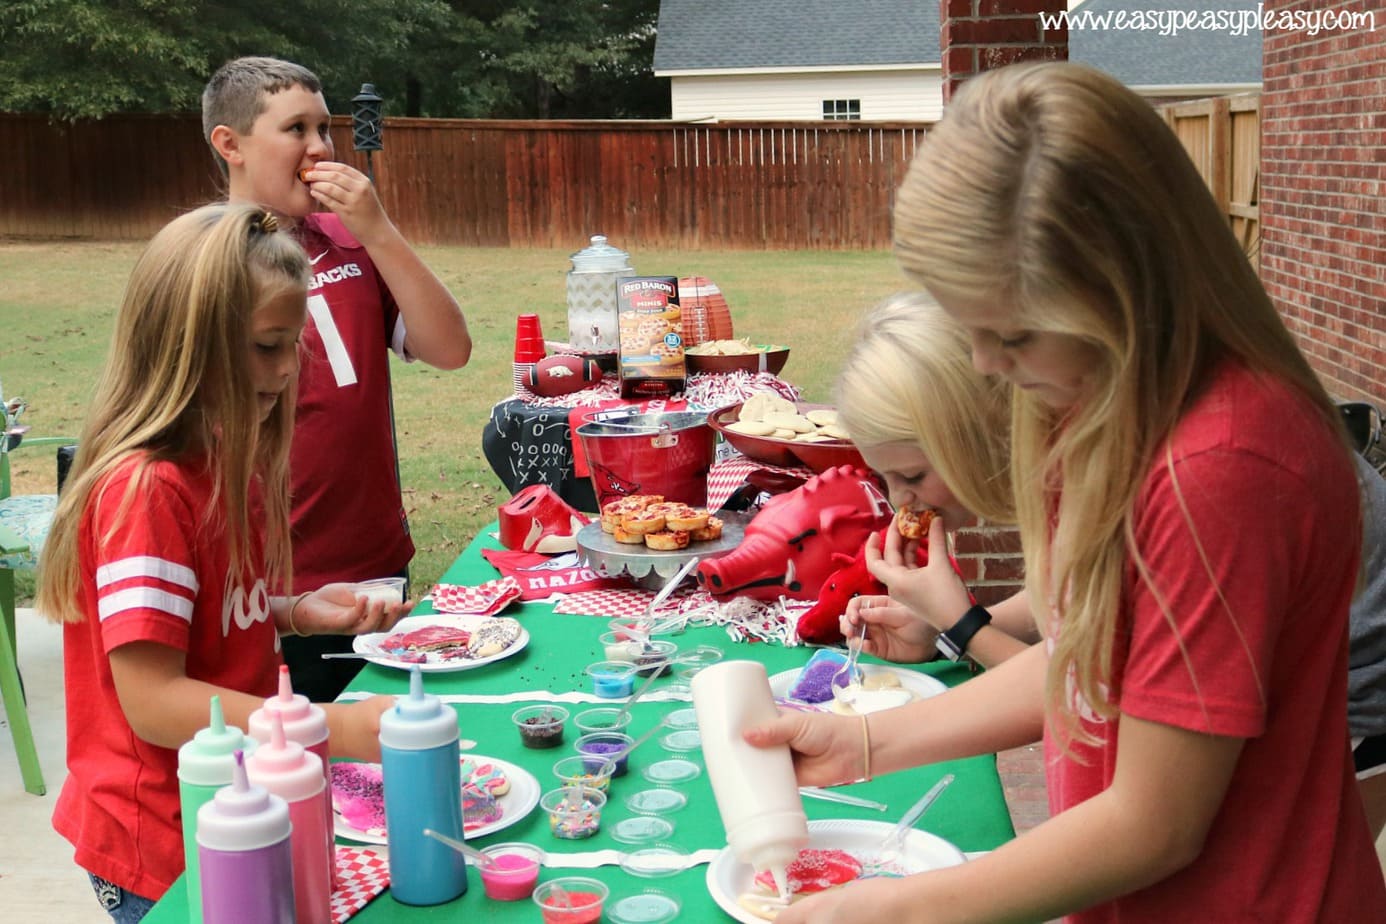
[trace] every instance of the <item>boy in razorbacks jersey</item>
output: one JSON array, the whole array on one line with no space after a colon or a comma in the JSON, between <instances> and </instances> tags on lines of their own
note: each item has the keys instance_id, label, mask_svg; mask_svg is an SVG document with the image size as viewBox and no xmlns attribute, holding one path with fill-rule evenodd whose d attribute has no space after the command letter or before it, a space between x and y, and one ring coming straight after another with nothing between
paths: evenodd
<instances>
[{"instance_id":1,"label":"boy in razorbacks jersey","mask_svg":"<svg viewBox=\"0 0 1386 924\"><path fill-rule=\"evenodd\" d=\"M464 317L455 299L406 242L386 214L369 179L354 167L335 161L329 114L317 76L301 66L272 58L246 57L227 62L211 77L202 97L203 133L227 178L229 201L257 203L275 213L307 251L311 268L291 464L293 564L296 589L309 590L333 581L351 581L405 574L413 553L398 479L390 397L388 352L450 371L468 363L472 345ZM316 702L333 699L357 671L361 662L321 659L323 651L350 651L350 638L285 639L284 651L295 688Z\"/></svg>"}]
</instances>

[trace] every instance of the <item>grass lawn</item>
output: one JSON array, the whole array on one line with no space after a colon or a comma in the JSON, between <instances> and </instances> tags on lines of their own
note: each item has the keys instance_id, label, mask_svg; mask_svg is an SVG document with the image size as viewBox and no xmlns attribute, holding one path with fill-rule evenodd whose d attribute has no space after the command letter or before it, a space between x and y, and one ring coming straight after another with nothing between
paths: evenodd
<instances>
[{"instance_id":1,"label":"grass lawn","mask_svg":"<svg viewBox=\"0 0 1386 924\"><path fill-rule=\"evenodd\" d=\"M516 314L536 311L550 340L566 336L565 281L569 250L421 248L421 253L463 305L475 344L472 361L462 371L442 372L420 364L392 363L400 458L406 505L418 551L411 570L415 587L429 587L479 531L495 517L495 507L508 496L480 453L480 434L492 406L510 393L511 353ZM23 395L30 405L23 419L34 435L76 435L107 350L113 317L140 245L95 243L0 243L0 324L7 333L0 348L0 379L6 396ZM783 377L801 387L809 400L827 401L856 317L865 307L906 285L888 252L715 252L635 251L631 260L641 274L705 275L721 287L729 303L737 336L790 345L792 352ZM54 460L48 449L21 450L13 456L16 493L53 491ZM23 581L21 595L33 585Z\"/></svg>"}]
</instances>

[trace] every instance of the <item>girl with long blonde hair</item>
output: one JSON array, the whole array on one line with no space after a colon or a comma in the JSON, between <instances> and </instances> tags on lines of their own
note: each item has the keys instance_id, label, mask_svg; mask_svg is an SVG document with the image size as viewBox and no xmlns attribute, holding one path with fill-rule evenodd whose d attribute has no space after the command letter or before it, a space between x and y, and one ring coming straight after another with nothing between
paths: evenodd
<instances>
[{"instance_id":1,"label":"girl with long blonde hair","mask_svg":"<svg viewBox=\"0 0 1386 924\"><path fill-rule=\"evenodd\" d=\"M1012 385L1011 471L1026 562L1026 598L1045 640L945 695L862 719L792 714L746 734L754 744L790 743L802 783L824 784L1044 740L1052 819L973 863L892 881L875 879L790 907L781 924L867 920L987 920L1166 921L1358 920L1386 906L1386 889L1354 783L1346 722L1348 608L1355 589L1361 530L1357 485L1338 414L1279 317L1181 144L1149 105L1110 77L1070 63L1007 67L969 80L924 144L897 197L895 239L901 265L969 332L975 367Z\"/></svg>"},{"instance_id":2,"label":"girl with long blonde hair","mask_svg":"<svg viewBox=\"0 0 1386 924\"><path fill-rule=\"evenodd\" d=\"M116 322L111 348L82 432L78 456L54 518L39 570L38 609L63 625L69 776L54 809L54 825L72 844L102 903L117 921L137 920L183 869L176 749L207 723L210 699L219 695L227 722L245 728L249 714L277 689L279 634L373 631L391 626L408 608L358 600L349 585L332 585L295 597L270 597L266 588L291 582L286 475L299 335L305 321L309 259L269 214L255 206L217 204L180 216L156 235L133 270ZM376 759L379 715L393 700L378 696L360 704L327 707L332 750L339 755Z\"/></svg>"},{"instance_id":3,"label":"girl with long blonde hair","mask_svg":"<svg viewBox=\"0 0 1386 924\"><path fill-rule=\"evenodd\" d=\"M835 400L840 419L870 468L882 476L895 507L931 511L947 532L971 524L978 515L997 525L1015 522L1008 460L1009 388L971 367L966 330L923 291L909 291L892 295L864 314L836 384ZM916 542L888 529L883 546L872 536L865 551L869 569L888 589L887 595L862 594L849 601L839 625L846 638L858 638L866 625L863 651L892 661L917 662L934 658L939 634L960 624L971 603L948 555L929 556L924 566L917 565ZM988 667L1024 650L1036 631L1024 599L1001 602L989 610L994 622L973 631L962 646L967 656Z\"/></svg>"}]
</instances>

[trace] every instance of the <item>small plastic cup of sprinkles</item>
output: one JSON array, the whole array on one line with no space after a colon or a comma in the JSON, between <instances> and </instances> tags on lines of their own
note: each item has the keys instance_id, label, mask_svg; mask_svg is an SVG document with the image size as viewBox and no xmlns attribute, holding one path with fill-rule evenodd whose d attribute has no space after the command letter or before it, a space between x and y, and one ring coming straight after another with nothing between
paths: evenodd
<instances>
[{"instance_id":1,"label":"small plastic cup of sprinkles","mask_svg":"<svg viewBox=\"0 0 1386 924\"><path fill-rule=\"evenodd\" d=\"M581 755L563 757L554 763L553 772L564 788L587 786L604 793L608 792L611 779L615 772L615 763L610 760L602 760L599 764L593 758Z\"/></svg>"},{"instance_id":2,"label":"small plastic cup of sprinkles","mask_svg":"<svg viewBox=\"0 0 1386 924\"><path fill-rule=\"evenodd\" d=\"M541 910L543 924L595 924L601 920L604 905L609 895L609 888L599 880L586 877L560 877L541 884L533 891L533 900Z\"/></svg>"},{"instance_id":3,"label":"small plastic cup of sprinkles","mask_svg":"<svg viewBox=\"0 0 1386 924\"><path fill-rule=\"evenodd\" d=\"M556 747L563 743L565 723L569 716L569 711L560 706L546 704L524 707L515 711L512 715L512 719L518 730L524 747L534 749L546 749Z\"/></svg>"},{"instance_id":4,"label":"small plastic cup of sprinkles","mask_svg":"<svg viewBox=\"0 0 1386 924\"><path fill-rule=\"evenodd\" d=\"M601 731L622 732L629 726L633 714L628 711L623 715L620 707L597 707L580 712L574 717L574 722L578 729L584 734Z\"/></svg>"},{"instance_id":5,"label":"small plastic cup of sprinkles","mask_svg":"<svg viewBox=\"0 0 1386 924\"><path fill-rule=\"evenodd\" d=\"M634 681L634 667L631 663L615 661L601 661L588 665L585 670L592 682L593 692L598 698L615 699L628 697L632 692Z\"/></svg>"},{"instance_id":6,"label":"small plastic cup of sprinkles","mask_svg":"<svg viewBox=\"0 0 1386 924\"><path fill-rule=\"evenodd\" d=\"M634 657L636 672L639 676L643 677L667 675L670 671L669 661L677 651L677 643L655 639L646 643Z\"/></svg>"},{"instance_id":7,"label":"small plastic cup of sprinkles","mask_svg":"<svg viewBox=\"0 0 1386 924\"><path fill-rule=\"evenodd\" d=\"M598 790L590 787L564 787L544 794L541 800L541 807L548 816L551 833L558 839L578 840L591 837L600 830L602 810L606 803L606 795Z\"/></svg>"},{"instance_id":8,"label":"small plastic cup of sprinkles","mask_svg":"<svg viewBox=\"0 0 1386 924\"><path fill-rule=\"evenodd\" d=\"M594 732L578 738L574 746L576 751L586 759L589 770L599 770L605 762L614 762L615 767L612 777L624 776L628 771L628 757L625 753L634 740L630 735L619 732Z\"/></svg>"}]
</instances>

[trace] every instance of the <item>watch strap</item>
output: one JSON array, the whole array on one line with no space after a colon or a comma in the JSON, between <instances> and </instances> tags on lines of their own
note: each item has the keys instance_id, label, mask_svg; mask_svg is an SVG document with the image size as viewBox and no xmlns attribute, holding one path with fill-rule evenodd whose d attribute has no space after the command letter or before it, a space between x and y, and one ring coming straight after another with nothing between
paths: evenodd
<instances>
[{"instance_id":1,"label":"watch strap","mask_svg":"<svg viewBox=\"0 0 1386 924\"><path fill-rule=\"evenodd\" d=\"M991 614L982 605L972 605L952 627L938 635L937 647L949 660L958 661L964 656L973 637L992 620Z\"/></svg>"}]
</instances>

